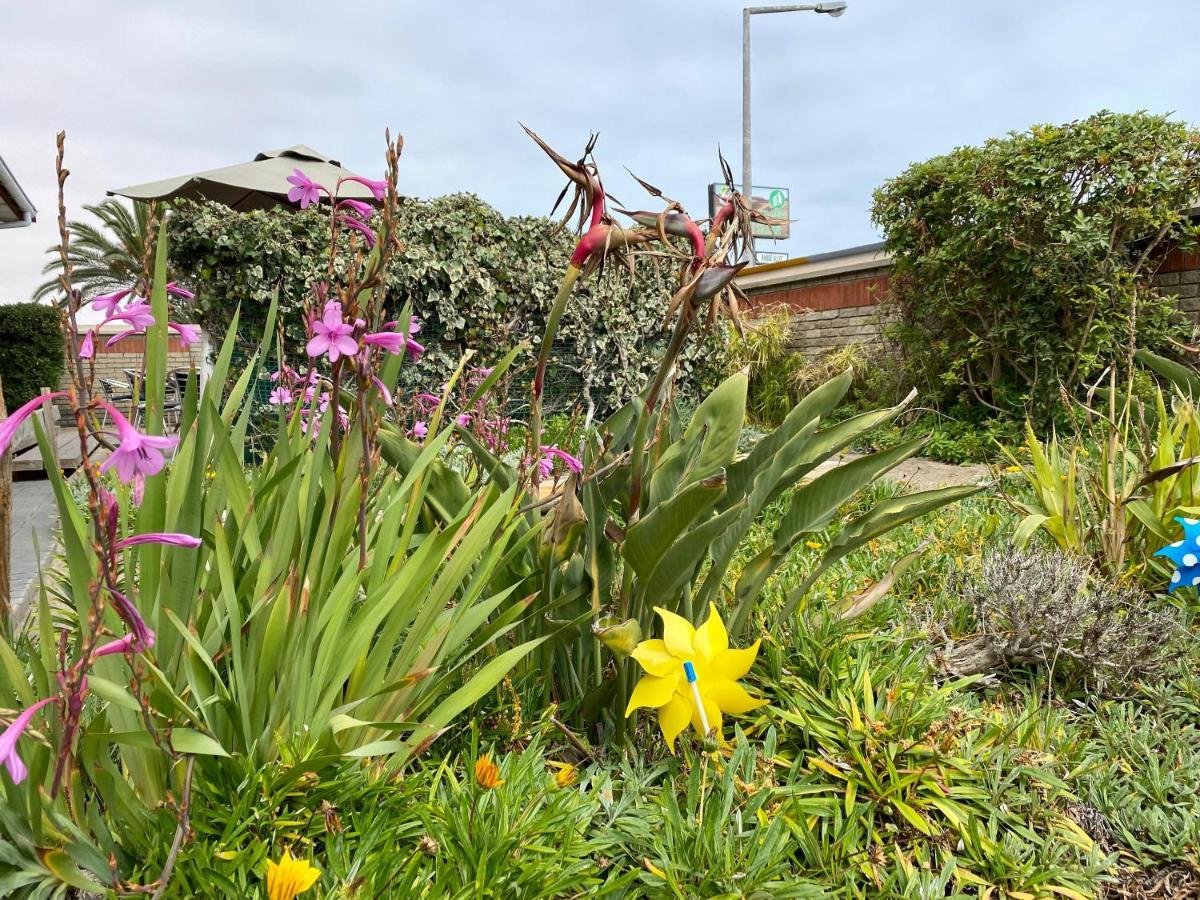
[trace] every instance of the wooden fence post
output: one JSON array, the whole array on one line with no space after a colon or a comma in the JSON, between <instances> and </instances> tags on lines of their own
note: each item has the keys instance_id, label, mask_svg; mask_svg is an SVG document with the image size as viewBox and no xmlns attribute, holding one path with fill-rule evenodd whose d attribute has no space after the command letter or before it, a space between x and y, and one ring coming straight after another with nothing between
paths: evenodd
<instances>
[{"instance_id":1,"label":"wooden fence post","mask_svg":"<svg viewBox=\"0 0 1200 900\"><path fill-rule=\"evenodd\" d=\"M0 632L7 637L10 628L11 604L10 590L11 574L12 484L12 451L10 446L0 457ZM7 416L2 380L0 380L0 421Z\"/></svg>"},{"instance_id":2,"label":"wooden fence post","mask_svg":"<svg viewBox=\"0 0 1200 900\"><path fill-rule=\"evenodd\" d=\"M53 401L43 403L39 411L43 428L46 435L52 461L55 468L61 470L58 448L58 436L57 415ZM42 387L39 393L44 396L51 393L50 388Z\"/></svg>"}]
</instances>

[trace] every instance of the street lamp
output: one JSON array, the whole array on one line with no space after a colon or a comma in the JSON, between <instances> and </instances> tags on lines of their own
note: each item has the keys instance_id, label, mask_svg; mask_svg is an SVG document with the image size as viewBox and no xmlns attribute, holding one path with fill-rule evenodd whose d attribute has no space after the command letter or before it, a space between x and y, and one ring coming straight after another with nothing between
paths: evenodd
<instances>
[{"instance_id":1,"label":"street lamp","mask_svg":"<svg viewBox=\"0 0 1200 900\"><path fill-rule=\"evenodd\" d=\"M743 9L743 124L742 147L742 191L748 202L752 201L753 192L751 158L751 79L750 56L750 23L752 15L793 12L812 12L839 18L847 8L847 2L823 2L814 4L747 7ZM752 263L756 261L753 234L747 236L747 245Z\"/></svg>"}]
</instances>

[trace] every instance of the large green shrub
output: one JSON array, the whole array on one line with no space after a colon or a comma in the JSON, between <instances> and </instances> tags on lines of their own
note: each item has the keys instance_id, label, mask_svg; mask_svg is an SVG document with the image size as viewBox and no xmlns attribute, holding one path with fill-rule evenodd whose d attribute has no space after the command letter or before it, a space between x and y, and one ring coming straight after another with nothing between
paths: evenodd
<instances>
[{"instance_id":1,"label":"large green shrub","mask_svg":"<svg viewBox=\"0 0 1200 900\"><path fill-rule=\"evenodd\" d=\"M64 365L64 345L57 310L53 307L34 303L0 304L0 372L6 405L10 411L23 404L39 393L42 387L58 388Z\"/></svg>"},{"instance_id":2,"label":"large green shrub","mask_svg":"<svg viewBox=\"0 0 1200 900\"><path fill-rule=\"evenodd\" d=\"M1170 299L1153 294L1146 281L1167 241L1194 234L1182 215L1200 191L1200 133L1181 123L1148 113L1120 114L1105 112L1060 126L1039 126L916 164L875 192L873 219L884 230L894 261L892 287L901 320L894 333L903 347L913 378L926 397L950 405L961 399L1045 422L1058 409L1059 385L1072 392L1114 361L1126 360L1133 346L1161 347L1180 325Z\"/></svg>"},{"instance_id":3,"label":"large green shrub","mask_svg":"<svg viewBox=\"0 0 1200 900\"><path fill-rule=\"evenodd\" d=\"M403 378L409 388L435 386L446 380L466 348L477 350L476 364L489 365L520 340L536 345L575 240L568 230L546 218L503 216L471 194L457 194L428 201L406 200L399 211L398 233L405 249L390 262L387 278L387 308L396 312L408 302L423 324L419 339L428 349L415 366L405 367ZM325 277L328 261L328 213L285 208L239 214L221 205L182 203L173 215L171 264L178 276L196 286L200 322L220 339L238 303L242 306L241 329L249 337L258 334L273 287L280 286L280 308L291 358L301 353L305 337L301 309L310 284ZM551 362L548 389L551 406L594 403L598 414L611 412L649 379L670 335L664 323L665 305L675 289L673 269L642 260L633 275L617 264L578 287L561 325ZM714 382L716 334L691 346L681 362L685 386Z\"/></svg>"}]
</instances>

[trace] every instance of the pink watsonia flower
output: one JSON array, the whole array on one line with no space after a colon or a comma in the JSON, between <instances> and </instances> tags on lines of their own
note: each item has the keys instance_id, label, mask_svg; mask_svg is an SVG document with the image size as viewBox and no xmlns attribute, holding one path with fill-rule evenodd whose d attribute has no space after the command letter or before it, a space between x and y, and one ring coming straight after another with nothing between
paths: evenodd
<instances>
[{"instance_id":1,"label":"pink watsonia flower","mask_svg":"<svg viewBox=\"0 0 1200 900\"><path fill-rule=\"evenodd\" d=\"M405 338L405 346L410 358L414 360L425 352L425 347L410 337Z\"/></svg>"},{"instance_id":2,"label":"pink watsonia flower","mask_svg":"<svg viewBox=\"0 0 1200 900\"><path fill-rule=\"evenodd\" d=\"M312 181L298 167L291 176L287 176L286 180L294 186L287 192L287 198L290 202L298 203L301 209L306 209L310 204L319 203L321 191L329 193L325 187Z\"/></svg>"},{"instance_id":3,"label":"pink watsonia flower","mask_svg":"<svg viewBox=\"0 0 1200 900\"><path fill-rule=\"evenodd\" d=\"M340 223L362 234L367 244L368 248L373 248L376 242L376 237L375 232L364 223L355 217L348 215L341 215L337 217Z\"/></svg>"},{"instance_id":4,"label":"pink watsonia flower","mask_svg":"<svg viewBox=\"0 0 1200 900\"><path fill-rule=\"evenodd\" d=\"M323 318L312 322L311 328L313 335L306 347L307 353L311 358L327 354L331 362L335 363L343 356L353 356L359 350L358 343L352 336L354 326L343 321L341 302L330 301L325 304Z\"/></svg>"},{"instance_id":5,"label":"pink watsonia flower","mask_svg":"<svg viewBox=\"0 0 1200 900\"><path fill-rule=\"evenodd\" d=\"M183 547L193 549L200 546L202 542L200 538L191 535L180 533L147 533L130 536L119 541L114 545L114 550L120 550L139 545L151 543Z\"/></svg>"},{"instance_id":6,"label":"pink watsonia flower","mask_svg":"<svg viewBox=\"0 0 1200 900\"><path fill-rule=\"evenodd\" d=\"M38 409L47 402L67 396L65 392L60 391L37 396L27 402L0 421L0 457L6 452L21 424Z\"/></svg>"},{"instance_id":7,"label":"pink watsonia flower","mask_svg":"<svg viewBox=\"0 0 1200 900\"><path fill-rule=\"evenodd\" d=\"M130 633L119 639L105 643L93 651L94 658L101 658L110 655L132 653L143 653L152 648L156 640L155 631L147 629L145 634L140 636L134 633Z\"/></svg>"},{"instance_id":8,"label":"pink watsonia flower","mask_svg":"<svg viewBox=\"0 0 1200 900\"><path fill-rule=\"evenodd\" d=\"M455 417L455 423L459 426L464 428L469 426L472 418L470 413L462 413Z\"/></svg>"},{"instance_id":9,"label":"pink watsonia flower","mask_svg":"<svg viewBox=\"0 0 1200 900\"><path fill-rule=\"evenodd\" d=\"M358 176L351 175L339 179L339 183L347 181L351 181L361 184L369 189L374 197L378 201L383 200L386 195L387 189L387 182L382 180L373 180Z\"/></svg>"},{"instance_id":10,"label":"pink watsonia flower","mask_svg":"<svg viewBox=\"0 0 1200 900\"><path fill-rule=\"evenodd\" d=\"M370 346L377 346L392 354L400 354L405 348L407 338L403 333L392 331L365 334L362 339L363 343Z\"/></svg>"},{"instance_id":11,"label":"pink watsonia flower","mask_svg":"<svg viewBox=\"0 0 1200 900\"><path fill-rule=\"evenodd\" d=\"M187 300L195 300L195 294L191 291L176 284L176 282L169 282L166 287L166 291L169 293Z\"/></svg>"},{"instance_id":12,"label":"pink watsonia flower","mask_svg":"<svg viewBox=\"0 0 1200 900\"><path fill-rule=\"evenodd\" d=\"M169 322L167 324L168 329L175 331L179 337L180 344L186 349L199 340L200 332L200 327L192 325Z\"/></svg>"},{"instance_id":13,"label":"pink watsonia flower","mask_svg":"<svg viewBox=\"0 0 1200 900\"><path fill-rule=\"evenodd\" d=\"M424 439L428 433L428 426L426 422L422 421L416 421L409 433L410 436L418 439Z\"/></svg>"},{"instance_id":14,"label":"pink watsonia flower","mask_svg":"<svg viewBox=\"0 0 1200 900\"><path fill-rule=\"evenodd\" d=\"M583 468L582 462L579 459L555 446L548 446L542 445L539 451L543 454L542 461L548 460L552 467L554 458L558 458L573 472L577 474L581 473Z\"/></svg>"},{"instance_id":15,"label":"pink watsonia flower","mask_svg":"<svg viewBox=\"0 0 1200 900\"><path fill-rule=\"evenodd\" d=\"M78 352L79 357L83 359L90 359L94 358L95 350L95 329L89 329L86 333L83 341Z\"/></svg>"},{"instance_id":16,"label":"pink watsonia flower","mask_svg":"<svg viewBox=\"0 0 1200 900\"><path fill-rule=\"evenodd\" d=\"M548 480L551 476L553 472L553 458L547 455L539 457L537 466L539 481Z\"/></svg>"},{"instance_id":17,"label":"pink watsonia flower","mask_svg":"<svg viewBox=\"0 0 1200 900\"><path fill-rule=\"evenodd\" d=\"M393 402L391 393L383 382L376 376L372 374L371 380L379 391L387 406L392 406Z\"/></svg>"},{"instance_id":18,"label":"pink watsonia flower","mask_svg":"<svg viewBox=\"0 0 1200 900\"><path fill-rule=\"evenodd\" d=\"M340 200L337 204L339 208L345 207L363 220L368 220L374 211L374 208L368 203L353 199L348 198Z\"/></svg>"},{"instance_id":19,"label":"pink watsonia flower","mask_svg":"<svg viewBox=\"0 0 1200 900\"><path fill-rule=\"evenodd\" d=\"M27 776L27 769L17 753L17 742L27 728L34 715L42 708L56 699L51 697L37 702L23 711L0 735L0 760L6 767L14 784L20 784Z\"/></svg>"},{"instance_id":20,"label":"pink watsonia flower","mask_svg":"<svg viewBox=\"0 0 1200 900\"><path fill-rule=\"evenodd\" d=\"M293 398L291 390L285 387L280 386L273 389L268 398L269 405L285 405L291 403Z\"/></svg>"},{"instance_id":21,"label":"pink watsonia flower","mask_svg":"<svg viewBox=\"0 0 1200 900\"><path fill-rule=\"evenodd\" d=\"M107 317L111 317L119 312L119 305L122 300L133 292L133 288L125 288L125 289L112 293L95 297L90 302L96 310L102 313Z\"/></svg>"},{"instance_id":22,"label":"pink watsonia flower","mask_svg":"<svg viewBox=\"0 0 1200 900\"><path fill-rule=\"evenodd\" d=\"M109 316L106 321L125 321L134 329L144 329L154 324L155 320L150 304L146 303L143 299L138 298L121 311Z\"/></svg>"},{"instance_id":23,"label":"pink watsonia flower","mask_svg":"<svg viewBox=\"0 0 1200 900\"><path fill-rule=\"evenodd\" d=\"M113 405L100 401L100 405L108 411L117 429L119 443L99 469L104 472L115 467L119 479L126 484L133 483L137 476L154 476L163 469L165 462L162 451L176 446L179 440L178 436L167 437L151 435L139 432Z\"/></svg>"},{"instance_id":24,"label":"pink watsonia flower","mask_svg":"<svg viewBox=\"0 0 1200 900\"><path fill-rule=\"evenodd\" d=\"M151 648L155 641L155 632L149 628L138 610L124 594L114 590L110 590L111 595L115 609L122 620L127 624L139 647Z\"/></svg>"},{"instance_id":25,"label":"pink watsonia flower","mask_svg":"<svg viewBox=\"0 0 1200 900\"><path fill-rule=\"evenodd\" d=\"M129 329L118 333L106 341L105 348L110 348L117 343L130 337L137 336L145 334L145 329Z\"/></svg>"}]
</instances>

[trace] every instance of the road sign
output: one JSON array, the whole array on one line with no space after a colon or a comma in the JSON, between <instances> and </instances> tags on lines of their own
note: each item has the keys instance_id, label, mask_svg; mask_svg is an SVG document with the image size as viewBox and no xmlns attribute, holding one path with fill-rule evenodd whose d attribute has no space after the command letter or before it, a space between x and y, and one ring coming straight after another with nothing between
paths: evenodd
<instances>
[{"instance_id":1,"label":"road sign","mask_svg":"<svg viewBox=\"0 0 1200 900\"><path fill-rule=\"evenodd\" d=\"M787 253L781 252L760 251L756 249L756 255L758 263L761 264L786 261L789 257Z\"/></svg>"},{"instance_id":2,"label":"road sign","mask_svg":"<svg viewBox=\"0 0 1200 900\"><path fill-rule=\"evenodd\" d=\"M752 227L753 236L757 239L783 240L790 237L790 193L789 188L754 186L751 200L752 208L771 219L771 223L755 222ZM724 183L714 183L709 185L709 215L714 215L731 190ZM739 191L741 186L735 186Z\"/></svg>"}]
</instances>

